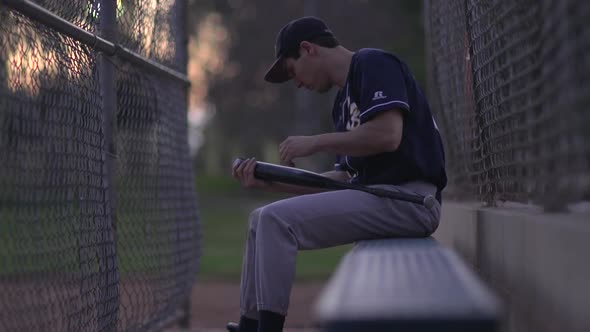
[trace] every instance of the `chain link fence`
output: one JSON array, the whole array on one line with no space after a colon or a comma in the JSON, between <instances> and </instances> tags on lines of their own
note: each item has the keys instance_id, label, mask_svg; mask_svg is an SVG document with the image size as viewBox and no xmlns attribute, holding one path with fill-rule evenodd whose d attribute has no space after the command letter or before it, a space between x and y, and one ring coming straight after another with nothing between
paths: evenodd
<instances>
[{"instance_id":1,"label":"chain link fence","mask_svg":"<svg viewBox=\"0 0 590 332\"><path fill-rule=\"evenodd\" d=\"M104 3L116 3L116 31L113 49L127 48L152 61L167 65L180 77L185 73L186 57L184 22L185 1L118 1L78 0L16 1L0 1L0 182L0 331L132 331L157 330L181 316L196 276L200 251L200 230L193 176L187 141L187 82L141 63L141 56L130 62L124 57L99 50L96 46L72 37L75 33L64 33L63 24L57 27L42 23L20 7L34 8L36 3L52 13L37 14L46 18L53 13L87 32L101 34ZM144 21L140 26L128 24L146 11L155 12L151 31ZM105 67L114 71L111 82ZM164 24L171 28L159 30Z\"/></svg>"},{"instance_id":2,"label":"chain link fence","mask_svg":"<svg viewBox=\"0 0 590 332\"><path fill-rule=\"evenodd\" d=\"M440 125L446 147L449 180L448 196L464 199L476 197L491 205L507 200L543 205L546 210L564 210L569 203L590 199L590 113L586 110L590 102L590 28L586 22L590 11L590 3L572 0L515 1L501 0L424 1L429 73L429 95L436 118Z\"/></svg>"},{"instance_id":3,"label":"chain link fence","mask_svg":"<svg viewBox=\"0 0 590 332\"><path fill-rule=\"evenodd\" d=\"M176 53L177 38L185 38L182 34L174 33L182 19L177 17L180 12L174 9L179 5L176 0L133 0L129 1L120 1L117 8L118 30L118 41L127 48L148 58L155 60L172 68L178 70L183 71L182 64L175 60Z\"/></svg>"}]
</instances>

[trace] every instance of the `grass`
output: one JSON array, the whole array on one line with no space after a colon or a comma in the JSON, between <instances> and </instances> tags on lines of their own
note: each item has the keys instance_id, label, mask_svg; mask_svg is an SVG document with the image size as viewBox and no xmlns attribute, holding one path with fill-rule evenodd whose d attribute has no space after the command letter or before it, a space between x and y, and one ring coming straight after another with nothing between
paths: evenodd
<instances>
[{"instance_id":1,"label":"grass","mask_svg":"<svg viewBox=\"0 0 590 332\"><path fill-rule=\"evenodd\" d=\"M243 251L245 245L249 212L257 207L288 196L276 194L263 193L242 189L236 181L228 177L199 177L197 181L197 189L199 197L201 218L203 229L203 250L199 275L199 279L212 280L239 280L241 271ZM351 246L341 246L333 248L300 252L297 259L296 280L324 279L331 275L342 256L349 250Z\"/></svg>"},{"instance_id":2,"label":"grass","mask_svg":"<svg viewBox=\"0 0 590 332\"><path fill-rule=\"evenodd\" d=\"M10 208L0 209L0 247L2 251L0 255L0 276L21 275L38 275L69 272L82 272L87 273L99 271L99 258L101 247L99 240L101 235L92 223L92 217L79 215L80 211L75 203L71 214L56 213L53 208L41 206L41 204L32 204L19 208L17 203ZM120 214L118 221L119 230L118 263L122 273L152 270L159 268L156 264L160 263L142 253L133 255L133 251L127 248L132 247L141 249L147 247L148 240L138 227L132 222L141 218L141 213L135 213L140 216L135 218Z\"/></svg>"},{"instance_id":3,"label":"grass","mask_svg":"<svg viewBox=\"0 0 590 332\"><path fill-rule=\"evenodd\" d=\"M64 234L70 235L76 233L76 229L69 223L60 224L56 222L58 215L55 208L49 205L13 203L0 206L0 267L0 276L18 274L30 274L49 273L66 269L71 269L78 264L79 260L77 253L67 249L75 246L76 238ZM77 205L72 208L78 212Z\"/></svg>"},{"instance_id":4,"label":"grass","mask_svg":"<svg viewBox=\"0 0 590 332\"><path fill-rule=\"evenodd\" d=\"M77 238L75 234L90 236L80 225L72 220L68 222L60 222L64 216L54 210L51 206L45 207L38 204L31 206L18 206L0 208L0 246L4 252L0 256L0 275L10 275L16 273L47 273L69 271L78 271L82 269L98 270L96 255L91 252L80 252L76 249L79 241L86 242L91 238ZM238 182L229 177L209 177L197 178L198 203L203 230L203 248L199 275L199 279L220 280L239 280L240 276L249 214L254 208L288 196L276 194L262 193L241 188ZM150 232L137 226L147 217L143 211L127 210L120 206L118 213L118 234L119 266L122 273L141 272L154 269L167 262L156 261L157 253L145 252L140 250L159 250L163 248L149 248ZM350 245L334 248L300 252L297 261L297 279L325 279L332 273L343 254L350 250ZM80 211L77 205L68 215L74 218ZM34 218L25 213L34 213Z\"/></svg>"}]
</instances>

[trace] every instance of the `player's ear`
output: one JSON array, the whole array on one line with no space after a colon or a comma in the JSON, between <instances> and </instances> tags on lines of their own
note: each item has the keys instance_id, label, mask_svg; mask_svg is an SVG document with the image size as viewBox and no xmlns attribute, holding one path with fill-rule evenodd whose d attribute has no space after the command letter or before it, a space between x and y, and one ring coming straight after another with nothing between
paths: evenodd
<instances>
[{"instance_id":1,"label":"player's ear","mask_svg":"<svg viewBox=\"0 0 590 332\"><path fill-rule=\"evenodd\" d=\"M316 51L314 45L311 43L307 41L302 41L300 44L300 48L301 52L305 52L305 54L315 55Z\"/></svg>"}]
</instances>

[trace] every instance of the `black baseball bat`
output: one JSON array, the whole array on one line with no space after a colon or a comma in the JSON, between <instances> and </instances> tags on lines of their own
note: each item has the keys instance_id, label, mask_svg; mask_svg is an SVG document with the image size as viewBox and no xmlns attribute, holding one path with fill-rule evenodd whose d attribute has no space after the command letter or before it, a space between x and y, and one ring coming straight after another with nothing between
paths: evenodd
<instances>
[{"instance_id":1,"label":"black baseball bat","mask_svg":"<svg viewBox=\"0 0 590 332\"><path fill-rule=\"evenodd\" d=\"M317 173L293 167L284 166L265 162L257 161L254 172L254 176L258 179L262 180L279 182L296 185L321 188L337 190L346 189L351 189L366 192L378 196L383 197L420 204L430 209L435 205L436 199L431 195L425 196L400 192L396 192L383 189L348 183L334 180ZM239 166L243 159L239 158L234 161L233 166L234 169Z\"/></svg>"}]
</instances>

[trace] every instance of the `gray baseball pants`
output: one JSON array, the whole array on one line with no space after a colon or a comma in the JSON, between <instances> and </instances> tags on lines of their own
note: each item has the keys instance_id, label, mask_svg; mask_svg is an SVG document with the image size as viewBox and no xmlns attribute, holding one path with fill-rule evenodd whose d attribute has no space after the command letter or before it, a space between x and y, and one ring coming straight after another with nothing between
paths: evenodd
<instances>
[{"instance_id":1,"label":"gray baseball pants","mask_svg":"<svg viewBox=\"0 0 590 332\"><path fill-rule=\"evenodd\" d=\"M380 197L356 190L341 190L315 194L303 195L278 201L254 210L250 215L248 233L242 268L240 302L241 314L249 318L257 319L259 310L272 311L283 315L287 314L291 289L295 274L296 257L298 250L317 249L352 243L361 240L391 237L422 237L431 235L438 226L440 214L440 206L437 202L431 210L417 204ZM434 195L436 191L435 186L425 182L412 182L400 186L386 185L375 185L384 189L426 195Z\"/></svg>"}]
</instances>

